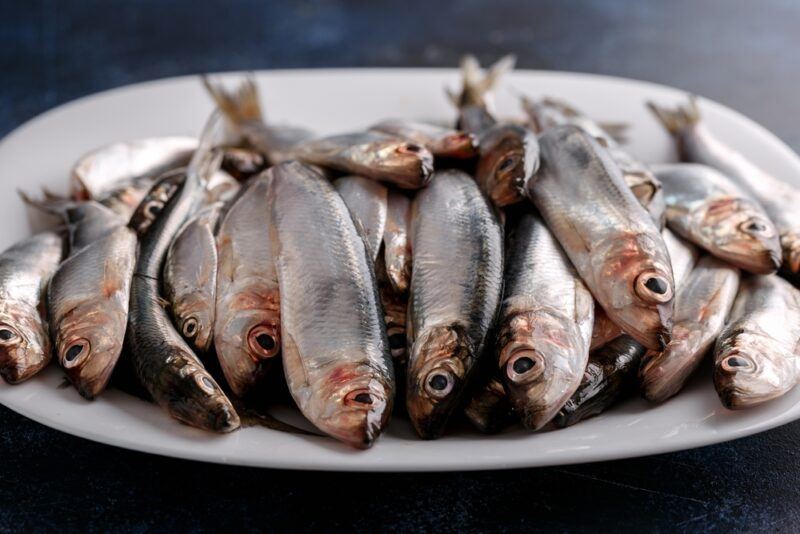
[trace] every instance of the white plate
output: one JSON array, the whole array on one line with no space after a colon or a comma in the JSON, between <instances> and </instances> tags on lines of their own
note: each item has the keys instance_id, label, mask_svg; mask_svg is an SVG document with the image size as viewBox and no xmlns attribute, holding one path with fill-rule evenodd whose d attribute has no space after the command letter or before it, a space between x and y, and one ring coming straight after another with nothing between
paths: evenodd
<instances>
[{"instance_id":1,"label":"white plate","mask_svg":"<svg viewBox=\"0 0 800 534\"><path fill-rule=\"evenodd\" d=\"M800 418L800 389L753 411L733 412L721 408L707 370L694 378L684 392L661 406L652 406L640 399L631 399L595 418L566 429L533 434L517 429L495 436L484 436L459 428L437 441L416 440L406 421L396 420L370 451L355 451L328 438L293 435L261 428L245 428L224 437L205 433L176 423L155 406L113 390L94 402L84 401L72 388L59 388L63 375L53 366L40 376L19 386L0 386L0 403L43 424L91 440L152 453L213 462L282 468L375 471L471 470L552 465L624 458L684 449L725 441L768 429ZM15 195L15 187L33 191L41 185L64 191L68 171L75 159L90 149L106 143L154 135L197 134L212 107L197 78L184 77L131 86L88 97L47 112L17 129L0 144L0 168L4 203L0 218L0 248L31 233L25 209ZM454 113L443 94L444 85L457 83L458 75L454 70L367 70L274 71L257 75L270 121L300 124L324 133L358 129L387 116L452 120ZM560 96L597 119L629 122L632 152L647 162L674 159L672 143L642 105L646 98L668 103L685 99L683 92L647 83L579 74L524 71L513 74L507 85L528 94ZM796 182L800 174L800 159L769 132L743 116L714 102L701 102L705 120L715 134L782 179ZM500 115L519 115L515 100L509 92L497 95Z\"/></svg>"}]
</instances>

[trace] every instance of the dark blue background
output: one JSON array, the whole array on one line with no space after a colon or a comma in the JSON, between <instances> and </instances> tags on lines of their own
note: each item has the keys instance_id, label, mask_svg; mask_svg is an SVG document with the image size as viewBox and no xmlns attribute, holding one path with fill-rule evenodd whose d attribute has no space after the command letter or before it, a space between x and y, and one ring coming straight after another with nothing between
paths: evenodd
<instances>
[{"instance_id":1,"label":"dark blue background","mask_svg":"<svg viewBox=\"0 0 800 534\"><path fill-rule=\"evenodd\" d=\"M0 0L0 134L4 134L38 113L79 96L143 80L215 70L339 66L454 66L466 50L488 61L507 51L517 53L519 67L604 73L666 83L718 100L762 122L796 150L800 148L797 101L800 84L800 3L789 1L710 1L432 2L259 1L233 0L222 2ZM218 466L162 458L112 448L60 434L0 407L0 528L159 530L354 529L503 530L515 529L608 530L626 525L645 530L794 530L800 515L800 462L797 451L800 423L718 446L649 458L567 467L489 473L369 475L282 472Z\"/></svg>"}]
</instances>

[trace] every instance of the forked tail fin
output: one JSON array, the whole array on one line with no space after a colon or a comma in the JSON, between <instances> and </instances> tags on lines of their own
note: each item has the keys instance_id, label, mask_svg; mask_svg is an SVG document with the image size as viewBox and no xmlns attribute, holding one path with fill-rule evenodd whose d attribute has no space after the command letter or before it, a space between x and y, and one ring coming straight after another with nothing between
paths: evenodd
<instances>
[{"instance_id":1,"label":"forked tail fin","mask_svg":"<svg viewBox=\"0 0 800 534\"><path fill-rule=\"evenodd\" d=\"M689 97L688 105L679 105L673 108L658 105L651 101L647 101L647 106L670 133L676 135L682 131L695 124L701 119L696 97L693 95Z\"/></svg>"},{"instance_id":2,"label":"forked tail fin","mask_svg":"<svg viewBox=\"0 0 800 534\"><path fill-rule=\"evenodd\" d=\"M235 124L240 124L250 121L262 121L263 117L256 84L253 74L249 73L243 77L233 89L226 88L222 82L207 76L202 76L203 84L218 106L229 120Z\"/></svg>"},{"instance_id":3,"label":"forked tail fin","mask_svg":"<svg viewBox=\"0 0 800 534\"><path fill-rule=\"evenodd\" d=\"M473 55L467 55L461 61L460 67L462 72L462 88L460 93L447 89L447 94L452 102L459 107L467 105L480 105L485 106L487 98L503 76L514 68L516 60L515 55L508 55L501 58L484 73L481 69L478 61Z\"/></svg>"}]
</instances>

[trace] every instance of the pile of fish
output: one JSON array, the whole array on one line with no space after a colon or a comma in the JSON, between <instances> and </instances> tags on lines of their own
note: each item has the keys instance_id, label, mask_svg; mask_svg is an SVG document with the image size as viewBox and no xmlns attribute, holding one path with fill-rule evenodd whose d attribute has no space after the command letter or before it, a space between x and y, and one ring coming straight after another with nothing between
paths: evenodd
<instances>
[{"instance_id":1,"label":"pile of fish","mask_svg":"<svg viewBox=\"0 0 800 534\"><path fill-rule=\"evenodd\" d=\"M252 398L278 386L285 387L304 416L320 431L360 449L369 447L398 412L425 440L440 437L452 419L464 417L483 432L495 432L517 422L532 430L570 425L596 414L636 391L655 404L676 395L708 354L713 357L713 384L724 407L739 410L779 397L797 384L800 322L800 190L778 180L720 141L705 127L695 101L674 110L651 103L652 112L675 138L683 163L644 164L624 149L624 125L597 123L560 100L520 97L525 118L507 121L493 114L491 94L514 61L506 57L484 72L471 56L462 61L463 87L449 95L459 114L452 127L387 119L359 132L320 137L306 130L266 123L253 78L244 76L235 87L207 77L202 80L217 107L198 139L167 137L108 145L82 158L72 170L69 195L24 196L26 202L59 218L59 226L18 243L0 255L0 373L9 384L30 379L54 358L82 397L93 399L128 374L152 401L182 423L220 433L237 429Z\"/></svg>"}]
</instances>

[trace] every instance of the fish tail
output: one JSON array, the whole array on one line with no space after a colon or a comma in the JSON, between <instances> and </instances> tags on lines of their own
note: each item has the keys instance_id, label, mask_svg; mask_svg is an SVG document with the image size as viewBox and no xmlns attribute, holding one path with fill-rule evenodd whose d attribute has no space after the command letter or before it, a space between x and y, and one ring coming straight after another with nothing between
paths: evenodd
<instances>
[{"instance_id":1,"label":"fish tail","mask_svg":"<svg viewBox=\"0 0 800 534\"><path fill-rule=\"evenodd\" d=\"M697 104L696 97L693 95L689 97L688 105L679 105L673 108L658 105L651 101L647 101L647 106L658 119L671 134L676 135L700 121L700 113Z\"/></svg>"},{"instance_id":2,"label":"fish tail","mask_svg":"<svg viewBox=\"0 0 800 534\"><path fill-rule=\"evenodd\" d=\"M460 65L462 76L462 92L458 95L448 90L450 99L458 106L471 105L485 105L486 98L497 85L500 79L508 72L513 70L516 60L515 55L507 55L501 58L483 73L478 60L472 55L467 55L462 58Z\"/></svg>"},{"instance_id":3,"label":"fish tail","mask_svg":"<svg viewBox=\"0 0 800 534\"><path fill-rule=\"evenodd\" d=\"M631 124L623 122L598 122L598 126L616 142L621 144L625 144L629 141L628 132Z\"/></svg>"},{"instance_id":4,"label":"fish tail","mask_svg":"<svg viewBox=\"0 0 800 534\"><path fill-rule=\"evenodd\" d=\"M216 81L204 74L201 78L203 84L210 95L228 119L235 124L240 124L250 121L262 121L263 117L257 88L253 74L249 72L240 80L235 88L227 89L220 81Z\"/></svg>"},{"instance_id":5,"label":"fish tail","mask_svg":"<svg viewBox=\"0 0 800 534\"><path fill-rule=\"evenodd\" d=\"M66 211L76 206L79 202L53 194L46 190L43 190L44 198L40 199L34 198L20 188L16 190L23 203L38 210L51 215L63 216Z\"/></svg>"}]
</instances>

